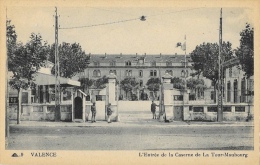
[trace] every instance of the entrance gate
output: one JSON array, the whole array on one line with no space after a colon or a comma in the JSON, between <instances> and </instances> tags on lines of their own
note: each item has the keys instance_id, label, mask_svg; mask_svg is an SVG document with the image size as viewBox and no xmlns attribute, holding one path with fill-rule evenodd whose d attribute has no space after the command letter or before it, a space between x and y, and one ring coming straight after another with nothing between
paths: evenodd
<instances>
[{"instance_id":1,"label":"entrance gate","mask_svg":"<svg viewBox=\"0 0 260 165\"><path fill-rule=\"evenodd\" d=\"M76 97L74 100L74 107L75 115L75 119L82 119L83 109L82 98L80 97Z\"/></svg>"}]
</instances>

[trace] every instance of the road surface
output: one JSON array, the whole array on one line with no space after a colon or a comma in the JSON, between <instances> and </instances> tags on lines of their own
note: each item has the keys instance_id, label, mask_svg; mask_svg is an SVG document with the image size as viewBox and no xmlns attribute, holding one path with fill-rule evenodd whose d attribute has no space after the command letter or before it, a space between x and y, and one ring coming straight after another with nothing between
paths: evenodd
<instances>
[{"instance_id":1,"label":"road surface","mask_svg":"<svg viewBox=\"0 0 260 165\"><path fill-rule=\"evenodd\" d=\"M173 127L169 126L138 125L128 126L123 125L114 127L112 122L109 127L101 126L84 126L80 127L73 126L69 127L59 126L53 127L33 126L20 126L14 125L10 126L10 136L8 142L8 149L31 150L234 150L253 150L253 131L254 127L250 126L239 126L207 125L195 126L191 125L187 126L181 126L183 125Z\"/></svg>"}]
</instances>

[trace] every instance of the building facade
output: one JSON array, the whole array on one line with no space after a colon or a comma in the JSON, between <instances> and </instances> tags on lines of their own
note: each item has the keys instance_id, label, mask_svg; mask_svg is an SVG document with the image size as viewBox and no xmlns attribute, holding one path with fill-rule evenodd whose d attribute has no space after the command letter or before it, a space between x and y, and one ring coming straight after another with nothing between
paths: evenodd
<instances>
[{"instance_id":1,"label":"building facade","mask_svg":"<svg viewBox=\"0 0 260 165\"><path fill-rule=\"evenodd\" d=\"M119 82L128 77L134 77L137 81L139 83L139 87L136 92L140 99L141 90L145 91L148 95L148 99L158 99L158 92L153 93L148 90L146 85L147 81L151 78L161 78L166 72L173 77L178 77L184 79L184 77L188 78L193 71L192 68L192 63L190 55L186 55L186 69L185 66L185 55L171 54L173 55L157 54L145 54L141 55L135 54L136 55L128 54L89 54L90 58L90 63L87 69L73 78L77 79L83 77L96 80L97 79L107 75L112 72L116 75ZM122 98L127 100L125 92L121 89L119 89L120 95L124 97ZM211 81L205 78L205 82L209 89L211 87ZM210 96L210 91L208 95Z\"/></svg>"}]
</instances>

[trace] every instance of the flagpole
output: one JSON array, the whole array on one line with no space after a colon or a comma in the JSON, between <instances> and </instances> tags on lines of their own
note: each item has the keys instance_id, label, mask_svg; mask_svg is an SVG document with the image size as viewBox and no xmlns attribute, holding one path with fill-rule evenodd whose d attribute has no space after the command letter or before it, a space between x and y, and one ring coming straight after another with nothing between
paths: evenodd
<instances>
[{"instance_id":1,"label":"flagpole","mask_svg":"<svg viewBox=\"0 0 260 165\"><path fill-rule=\"evenodd\" d=\"M186 74L187 74L186 67L187 69L186 62L186 44L187 46L186 39L186 33L185 35L185 39L184 37L185 41L184 43L185 43L184 47L185 45L184 49L185 47L185 66L184 64L185 69L185 73L184 72L185 80L184 78L185 83L184 86L185 84L184 89L186 92L186 79L187 75Z\"/></svg>"}]
</instances>

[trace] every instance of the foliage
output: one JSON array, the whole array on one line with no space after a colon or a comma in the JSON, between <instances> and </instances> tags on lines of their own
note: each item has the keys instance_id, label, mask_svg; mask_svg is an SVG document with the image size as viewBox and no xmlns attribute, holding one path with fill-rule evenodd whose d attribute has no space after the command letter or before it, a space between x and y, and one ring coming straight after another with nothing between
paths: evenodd
<instances>
[{"instance_id":1,"label":"foliage","mask_svg":"<svg viewBox=\"0 0 260 165\"><path fill-rule=\"evenodd\" d=\"M81 84L80 88L85 92L85 89L89 89L94 83L95 81L91 79L87 78L79 78L79 80L78 80Z\"/></svg>"},{"instance_id":2,"label":"foliage","mask_svg":"<svg viewBox=\"0 0 260 165\"><path fill-rule=\"evenodd\" d=\"M198 75L198 76L202 74L205 77L211 80L215 85L218 80L218 61L219 49L219 45L216 43L204 43L197 46L196 46L195 50L192 51L191 56L193 63L193 67L195 71L194 75ZM223 42L222 45L222 53L221 58L223 61L221 62L224 62L233 58L232 48L231 47L231 43L229 42Z\"/></svg>"},{"instance_id":3,"label":"foliage","mask_svg":"<svg viewBox=\"0 0 260 165\"><path fill-rule=\"evenodd\" d=\"M150 91L157 92L155 91L159 91L160 86L161 82L159 78L151 78L147 81L146 86L147 84L147 89Z\"/></svg>"},{"instance_id":4,"label":"foliage","mask_svg":"<svg viewBox=\"0 0 260 165\"><path fill-rule=\"evenodd\" d=\"M77 73L82 72L86 69L89 63L89 56L87 56L78 43L74 43L72 44L63 42L58 48L60 64L60 75L63 77L70 78L76 75ZM49 60L54 63L55 63L55 47L54 43L51 47L50 45L50 56ZM55 69L53 66L52 71L52 73L55 74Z\"/></svg>"},{"instance_id":5,"label":"foliage","mask_svg":"<svg viewBox=\"0 0 260 165\"><path fill-rule=\"evenodd\" d=\"M12 87L18 90L20 90L20 88L26 89L29 87L33 80L34 76L33 76L40 68L43 64L44 60L46 60L47 47L47 43L42 44L42 39L40 35L35 35L33 32L30 37L31 40L24 45L21 43L17 44L12 48L7 48L12 50L13 48L12 53L8 54L8 70L12 72L13 74L13 81L24 81L22 82L16 83L12 83ZM20 84L21 86L17 85Z\"/></svg>"},{"instance_id":6,"label":"foliage","mask_svg":"<svg viewBox=\"0 0 260 165\"><path fill-rule=\"evenodd\" d=\"M191 90L205 90L206 88L206 87L205 83L203 79L199 79L195 78L195 79L193 78L191 78L187 80L187 88Z\"/></svg>"},{"instance_id":7,"label":"foliage","mask_svg":"<svg viewBox=\"0 0 260 165\"><path fill-rule=\"evenodd\" d=\"M17 90L18 94L17 123L18 125L20 122L21 98L21 97L20 93L21 89L26 89L30 87L34 87L36 85L33 83L34 75L40 68L43 64L44 60L46 60L46 52L47 52L46 48L47 44L46 41L43 45L41 36L36 34L32 33L30 37L30 41L28 42L24 45L21 43L17 43L17 36L15 31L15 27L14 25L10 25L10 21L8 21L7 24L6 34L7 36L7 45L8 71L12 72L12 78L13 79L9 80L9 84L12 88Z\"/></svg>"},{"instance_id":8,"label":"foliage","mask_svg":"<svg viewBox=\"0 0 260 165\"><path fill-rule=\"evenodd\" d=\"M251 27L250 24L246 24L246 25L245 29L240 32L241 39L240 40L240 45L235 52L236 56L239 58L242 69L247 77L248 78L253 75L254 75L254 28Z\"/></svg>"},{"instance_id":9,"label":"foliage","mask_svg":"<svg viewBox=\"0 0 260 165\"><path fill-rule=\"evenodd\" d=\"M93 82L94 86L94 88L98 89L102 89L106 87L106 85L108 82L108 77L104 76L103 77L98 79Z\"/></svg>"},{"instance_id":10,"label":"foliage","mask_svg":"<svg viewBox=\"0 0 260 165\"><path fill-rule=\"evenodd\" d=\"M184 80L183 80L178 77L175 77L171 79L171 83L173 84L173 88L180 89L184 89L185 88L184 85L185 84Z\"/></svg>"},{"instance_id":11,"label":"foliage","mask_svg":"<svg viewBox=\"0 0 260 165\"><path fill-rule=\"evenodd\" d=\"M126 92L126 94L127 96L127 93L132 92L134 88L135 89L138 85L139 83L137 81L134 77L128 77L126 78L120 82L120 85L122 89Z\"/></svg>"}]
</instances>

